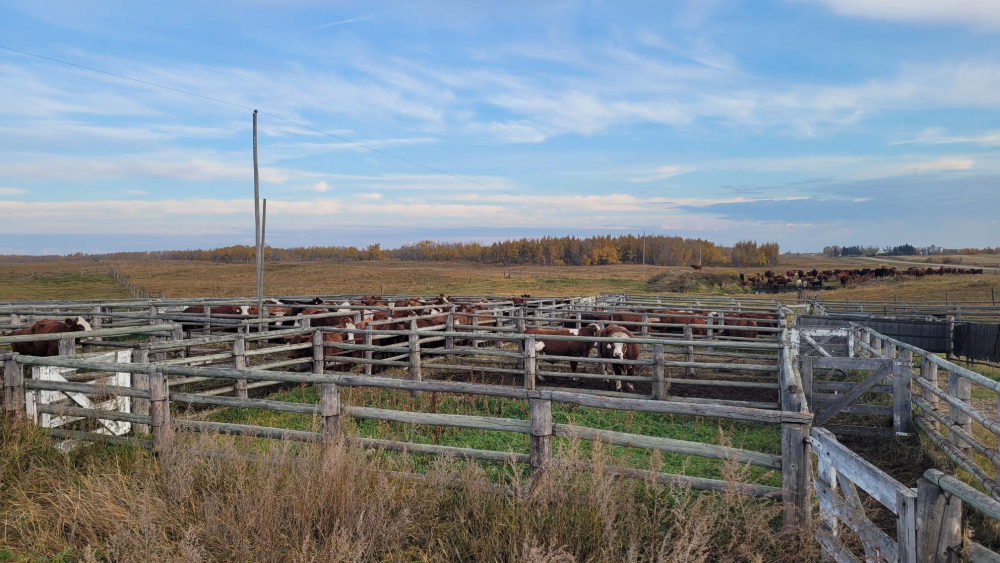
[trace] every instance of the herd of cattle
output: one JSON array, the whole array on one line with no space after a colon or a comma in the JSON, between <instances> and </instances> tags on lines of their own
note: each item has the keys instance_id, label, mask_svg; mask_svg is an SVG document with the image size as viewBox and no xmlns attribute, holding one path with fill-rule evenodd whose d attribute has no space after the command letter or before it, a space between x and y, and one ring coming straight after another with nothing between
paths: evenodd
<instances>
[{"instance_id":1,"label":"herd of cattle","mask_svg":"<svg viewBox=\"0 0 1000 563\"><path fill-rule=\"evenodd\" d=\"M874 268L823 270L789 270L784 273L769 270L762 273L749 275L739 273L740 285L744 287L754 287L780 290L788 287L821 289L830 280L839 281L841 287L866 281L907 276L918 278L931 275L960 274L983 274L983 268L955 268L951 267L925 268L910 267L905 269L893 267L881 266Z\"/></svg>"},{"instance_id":2,"label":"herd of cattle","mask_svg":"<svg viewBox=\"0 0 1000 563\"><path fill-rule=\"evenodd\" d=\"M759 326L775 326L778 318L775 314L761 313L663 309L643 312L627 311L608 311L597 308L560 318L550 317L541 321L549 326L524 327L524 334L535 335L535 350L537 355L567 358L571 372L577 372L579 362L575 359L589 357L596 347L598 357L606 359L635 360L639 358L639 345L632 342L645 320L648 335L683 334L685 328L690 327L692 336L706 336L711 329L717 335L729 337L757 338ZM476 330L489 332L494 327L513 324L511 317L517 308L492 309L487 300L458 302L442 295L434 299L414 298L388 301L376 296L338 303L328 303L318 299L307 301L269 300L266 312L274 326L286 321L285 328L299 326L302 318L309 317L309 327L329 327L342 329L338 331L322 331L326 355L362 357L363 351L341 348L336 344L363 344L361 330L408 331L414 326L418 331L445 327L449 312L456 331L465 332ZM40 320L31 327L2 334L17 335L91 331L88 319L77 317L62 321ZM189 306L181 313L218 318L259 316L257 306ZM12 343L12 351L26 355L49 356L58 355L58 341L49 341ZM407 342L407 334L391 334L374 335L377 345L392 345ZM276 340L290 345L312 342L312 334L297 334ZM634 375L636 366L629 364L612 364L615 375ZM313 350L305 348L288 351L289 359L310 357ZM596 340L549 340L546 336L574 336L592 338ZM516 305L523 305L529 295L510 299ZM441 339L427 343L425 347L441 347ZM609 338L615 340L597 342L596 338ZM538 317L548 313L540 310ZM236 330L230 326L221 330Z\"/></svg>"}]
</instances>

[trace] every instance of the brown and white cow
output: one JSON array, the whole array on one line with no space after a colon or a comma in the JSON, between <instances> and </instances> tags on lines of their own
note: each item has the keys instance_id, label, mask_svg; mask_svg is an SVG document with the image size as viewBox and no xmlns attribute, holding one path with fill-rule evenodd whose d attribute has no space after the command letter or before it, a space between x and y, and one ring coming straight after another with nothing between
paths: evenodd
<instances>
[{"instance_id":1,"label":"brown and white cow","mask_svg":"<svg viewBox=\"0 0 1000 563\"><path fill-rule=\"evenodd\" d=\"M90 332L92 328L88 320L80 316L73 318L68 318L63 321L47 320L41 320L34 323L32 327L2 333L3 336L18 336L36 334L50 334L70 332ZM39 356L58 356L58 341L37 341L12 343L11 348L13 352L26 355Z\"/></svg>"},{"instance_id":2,"label":"brown and white cow","mask_svg":"<svg viewBox=\"0 0 1000 563\"><path fill-rule=\"evenodd\" d=\"M553 341L536 339L535 346L536 354L575 357L589 357L590 353L594 346L594 341ZM540 337L549 336L574 336L595 337L601 332L601 326L596 324L590 324L579 329L571 328L558 329L534 327L526 329L523 333ZM579 362L570 360L570 370L576 373Z\"/></svg>"},{"instance_id":3,"label":"brown and white cow","mask_svg":"<svg viewBox=\"0 0 1000 563\"><path fill-rule=\"evenodd\" d=\"M598 352L600 357L604 359L629 360L637 360L639 356L639 345L628 340L636 338L630 330L618 325L610 325L602 330L598 336L605 338L612 338L622 342L602 342L598 344ZM635 375L635 365L613 363L612 368L616 375ZM620 380L616 380L616 389L620 390L622 386ZM629 381L628 388L633 389L633 385Z\"/></svg>"}]
</instances>

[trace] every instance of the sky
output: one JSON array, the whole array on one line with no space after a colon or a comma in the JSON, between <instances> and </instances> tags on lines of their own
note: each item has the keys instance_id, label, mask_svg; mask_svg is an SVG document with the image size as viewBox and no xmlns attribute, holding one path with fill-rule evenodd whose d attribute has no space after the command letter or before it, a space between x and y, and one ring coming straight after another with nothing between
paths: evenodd
<instances>
[{"instance_id":1,"label":"sky","mask_svg":"<svg viewBox=\"0 0 1000 563\"><path fill-rule=\"evenodd\" d=\"M257 108L261 195L267 199L267 243L273 246L394 245L421 240L494 240L524 236L647 233L699 237L728 245L740 239L778 241L783 250L810 252L831 244L997 246L1000 236L1000 2L985 0L712 0L656 2L380 2L266 0L202 2L72 2L0 1L0 45L170 88L164 89L0 48L0 255L201 248L254 243L252 109Z\"/></svg>"}]
</instances>

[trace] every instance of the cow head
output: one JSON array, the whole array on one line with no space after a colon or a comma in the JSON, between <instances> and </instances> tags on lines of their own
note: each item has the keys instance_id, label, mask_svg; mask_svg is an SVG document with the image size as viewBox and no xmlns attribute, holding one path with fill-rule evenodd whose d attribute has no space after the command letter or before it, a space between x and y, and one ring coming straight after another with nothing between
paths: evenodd
<instances>
[{"instance_id":1,"label":"cow head","mask_svg":"<svg viewBox=\"0 0 1000 563\"><path fill-rule=\"evenodd\" d=\"M64 322L69 328L69 332L75 332L84 331L88 332L93 330L89 320L81 316L65 319Z\"/></svg>"}]
</instances>

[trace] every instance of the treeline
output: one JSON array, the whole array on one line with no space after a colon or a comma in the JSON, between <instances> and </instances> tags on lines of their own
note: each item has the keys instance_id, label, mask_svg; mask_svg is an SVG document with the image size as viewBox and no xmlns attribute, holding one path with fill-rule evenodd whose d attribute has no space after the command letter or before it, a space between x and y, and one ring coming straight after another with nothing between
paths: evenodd
<instances>
[{"instance_id":1,"label":"treeline","mask_svg":"<svg viewBox=\"0 0 1000 563\"><path fill-rule=\"evenodd\" d=\"M823 248L823 254L830 257L855 256L874 256L880 252L881 248L877 246L865 246L861 245L847 246L842 246L832 245Z\"/></svg>"},{"instance_id":2,"label":"treeline","mask_svg":"<svg viewBox=\"0 0 1000 563\"><path fill-rule=\"evenodd\" d=\"M643 250L645 244L645 264L666 266L689 265L754 267L778 264L779 247L777 243L758 244L754 241L740 241L730 249L707 240L667 236L648 236L624 235L618 236L524 238L491 243L423 241L385 250L378 243L363 247L327 247L265 248L265 259L269 262L300 261L367 261L390 260L451 262L467 262L510 265L570 265L581 266L643 263ZM77 253L63 256L0 256L0 262L19 262L53 260L188 260L224 263L253 263L256 255L252 246L236 245L206 250L186 250L123 252L102 254Z\"/></svg>"},{"instance_id":3,"label":"treeline","mask_svg":"<svg viewBox=\"0 0 1000 563\"><path fill-rule=\"evenodd\" d=\"M968 248L943 248L935 246L923 247L916 247L910 244L884 247L856 245L852 246L827 246L823 248L823 254L830 257L853 256L873 256L877 255L898 256L929 255L966 255L989 254L1000 254L1000 247Z\"/></svg>"}]
</instances>

